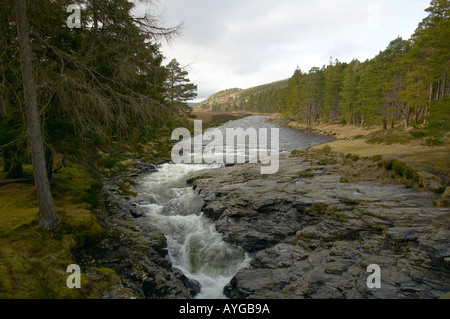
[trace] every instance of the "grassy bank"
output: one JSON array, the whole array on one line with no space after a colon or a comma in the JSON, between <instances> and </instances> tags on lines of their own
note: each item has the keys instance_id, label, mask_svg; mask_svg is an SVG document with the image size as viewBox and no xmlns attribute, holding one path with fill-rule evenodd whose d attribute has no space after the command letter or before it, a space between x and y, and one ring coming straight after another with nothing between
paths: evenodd
<instances>
[{"instance_id":1,"label":"grassy bank","mask_svg":"<svg viewBox=\"0 0 450 319\"><path fill-rule=\"evenodd\" d=\"M0 298L28 299L67 298L96 298L110 285L112 273L106 270L98 270L100 276L94 280L82 273L82 289L67 289L66 281L70 273L66 272L68 265L77 263L74 256L76 252L88 246L101 240L105 235L105 231L92 209L97 199L99 180L89 173L87 168L80 164L72 164L54 175L53 188L55 203L60 220L55 230L49 231L41 229L36 223L38 208L32 177L32 168L28 165L24 166L25 176L24 180L17 180L13 183L5 178L6 173L0 173L0 199Z\"/></svg>"},{"instance_id":2,"label":"grassy bank","mask_svg":"<svg viewBox=\"0 0 450 319\"><path fill-rule=\"evenodd\" d=\"M140 159L147 162L158 164L169 160L172 144L168 130L150 141L116 142L102 148L94 146L83 149L72 149L71 154L57 154L54 160L54 168L52 190L59 221L56 227L50 231L44 230L37 225L36 220L39 211L34 184L31 165L23 164L24 177L19 179L6 179L7 172L0 172L0 299L49 299L72 298L76 299L99 298L107 291L122 289L120 277L110 268L81 268L82 289L69 289L65 283L70 273L66 272L68 265L80 263L77 257L90 258L91 248L100 246L107 236L117 236L121 234L109 234L100 217L105 213L101 176L115 176L134 169L137 163L129 159ZM136 195L129 190L131 181L125 180L118 186L123 195ZM4 164L0 157L0 170Z\"/></svg>"},{"instance_id":3,"label":"grassy bank","mask_svg":"<svg viewBox=\"0 0 450 319\"><path fill-rule=\"evenodd\" d=\"M229 121L235 120L246 117L252 115L251 113L243 112L228 112L216 111L203 110L199 111L193 111L192 113L191 124L192 128L194 120L201 120L203 125L203 131L210 128L219 126Z\"/></svg>"},{"instance_id":4,"label":"grassy bank","mask_svg":"<svg viewBox=\"0 0 450 319\"><path fill-rule=\"evenodd\" d=\"M293 128L335 137L335 141L325 145L321 145L311 148L315 150L321 150L325 147L331 152L348 159L368 160L364 165L362 161L352 168L353 172L347 172L348 176L356 175L368 177L375 174L380 181L396 180L418 188L432 191L442 195L438 204L448 206L450 189L450 145L448 141L441 146L428 146L422 141L413 137L411 133L412 128L397 128L385 130L380 127L373 127L365 128L341 125L323 124L306 125L295 122L287 122L283 125ZM380 164L376 166L389 179L383 179L381 175L367 168L367 166L373 166L374 162ZM412 177L409 182L407 177L411 177L414 171L416 182Z\"/></svg>"},{"instance_id":5,"label":"grassy bank","mask_svg":"<svg viewBox=\"0 0 450 319\"><path fill-rule=\"evenodd\" d=\"M90 248L100 244L109 232L100 220L100 216L104 210L103 204L101 176L114 176L134 168L136 164L129 158L137 158L147 162L158 164L169 160L172 144L168 130L150 141L127 143L113 143L108 147L100 149L94 146L87 150L73 150L74 154L64 156L64 160L67 166L59 167L63 161L63 154L59 154L55 157L52 191L59 220L56 228L50 231L41 229L35 221L39 212L32 172L32 165L23 164L24 177L17 179L6 179L6 172L0 172L0 299L19 299L100 298L105 291L116 290L121 280L112 269L105 268L81 269L82 289L69 289L65 283L69 275L66 271L69 265L78 263L77 256L89 256ZM198 117L204 120L205 127L215 126L232 119L241 118L243 114L229 116L225 114L203 114ZM123 195L134 195L129 189L127 180L118 186ZM0 157L0 169L4 165Z\"/></svg>"}]
</instances>

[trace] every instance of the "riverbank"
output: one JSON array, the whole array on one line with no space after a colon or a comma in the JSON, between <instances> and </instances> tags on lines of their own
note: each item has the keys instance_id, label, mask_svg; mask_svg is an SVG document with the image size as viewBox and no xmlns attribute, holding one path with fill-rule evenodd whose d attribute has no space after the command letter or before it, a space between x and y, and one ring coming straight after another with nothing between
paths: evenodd
<instances>
[{"instance_id":1,"label":"riverbank","mask_svg":"<svg viewBox=\"0 0 450 319\"><path fill-rule=\"evenodd\" d=\"M170 151L171 141L164 137L145 144L132 145L128 144L114 145L112 149L94 150L88 160L81 161L71 157L65 158L65 167L59 167L63 160L62 154L56 154L52 190L59 220L57 226L50 231L41 229L35 222L39 210L35 192L31 165L23 164L24 177L16 180L5 179L7 172L0 172L0 299L119 299L142 298L191 298L198 290L198 286L172 267L166 257L167 253L164 235L155 228L139 226L136 219L137 213L135 198L138 194L134 191L135 177L150 171L156 167L146 161L158 164L165 162ZM67 267L72 264L80 265L81 272L81 289L68 289L66 282L68 276ZM144 161L128 159L138 154Z\"/></svg>"},{"instance_id":2,"label":"riverbank","mask_svg":"<svg viewBox=\"0 0 450 319\"><path fill-rule=\"evenodd\" d=\"M412 128L405 128L401 127L393 129L384 130L380 127L376 126L364 128L355 126L351 126L332 124L313 124L307 125L293 121L279 120L276 122L282 126L300 130L306 132L313 132L336 138L335 141L319 146L314 147L311 149L319 149L325 146L330 147L330 150L344 156L357 156L360 158L379 158L380 160L397 160L409 166L419 174L422 182L416 185L408 184L411 186L418 186L427 190L441 194L440 198L436 201L437 205L446 206L450 205L450 167L449 163L450 153L450 142L440 146L428 146L411 135ZM364 173L365 167L360 167L353 173L361 178L370 178L370 175ZM403 182L403 180L397 180L397 182Z\"/></svg>"},{"instance_id":3,"label":"riverbank","mask_svg":"<svg viewBox=\"0 0 450 319\"><path fill-rule=\"evenodd\" d=\"M448 292L449 258L448 210L439 206L442 186L422 177L421 172L385 156L369 156L340 152L332 149L338 141L294 153L281 159L279 173L262 177L258 166L240 165L192 174L189 181L204 201L202 211L212 220L227 242L245 249L252 257L251 265L237 274L224 291L231 298L437 298ZM55 175L56 206L63 221L54 233L41 230L34 223L37 205L31 180L31 167L24 166L28 180L0 186L0 202L2 213L0 221L0 296L6 298L191 298L201 290L198 282L190 280L172 265L168 258L167 239L161 231L144 220L148 212L144 206L154 203L141 193L137 186L141 177L156 172L155 164L164 163L164 156L152 154L161 142L169 150L165 140L145 147L148 152L143 161L123 158L124 153L131 158L136 150L99 154L104 179L92 176L88 167L72 163ZM365 268L369 262L379 263L383 270L387 290L373 292L364 288ZM82 290L69 290L65 285L67 265L78 262L82 271ZM344 141L354 142L357 135Z\"/></svg>"},{"instance_id":4,"label":"riverbank","mask_svg":"<svg viewBox=\"0 0 450 319\"><path fill-rule=\"evenodd\" d=\"M75 299L98 298L102 295L104 290L110 290L120 282L120 278L112 271L103 267L92 269L96 276L91 276L82 269L81 278L82 289L69 289L66 284L67 277L71 274L66 272L68 265L77 264L76 252L101 241L107 233L92 207L97 207L97 195L100 187L96 178L92 176L83 165L72 164L54 175L53 190L56 209L60 219L58 225L51 231L44 230L37 225L36 218L39 211L32 174L32 166L24 165L25 178L12 182L4 178L6 173L0 173L0 205L0 299Z\"/></svg>"},{"instance_id":5,"label":"riverbank","mask_svg":"<svg viewBox=\"0 0 450 319\"><path fill-rule=\"evenodd\" d=\"M120 279L116 286L102 292L101 298L108 299L191 299L201 290L198 283L189 279L179 270L173 267L168 257L167 240L161 230L154 225L141 222L146 213L145 209L141 206L147 199L141 196L136 186L140 177L157 171L156 165L136 160L130 161L127 171L117 175L103 179L103 189L104 207L96 213L108 233L100 243L78 253L77 259L82 267L89 270L101 268L109 269Z\"/></svg>"},{"instance_id":6,"label":"riverbank","mask_svg":"<svg viewBox=\"0 0 450 319\"><path fill-rule=\"evenodd\" d=\"M250 266L240 270L224 290L228 298L241 298L369 299L432 299L447 296L450 290L449 210L446 196L445 161L441 159L441 165L430 172L405 163L401 155L409 154L423 160L415 153L419 149L426 153L447 153L447 147L429 148L417 144L406 130L385 131L375 128L363 130L359 128L338 126L306 127L292 123L281 123L285 126L335 137L336 141L294 152L280 159L280 169L278 173L266 176L261 175L257 166L247 164L193 173L188 181L204 201L203 213L215 222L217 230L223 234L225 241L244 248L252 258ZM382 289L370 289L367 285L367 267L373 263L381 267ZM396 153L400 145L405 145L405 152Z\"/></svg>"},{"instance_id":7,"label":"riverbank","mask_svg":"<svg viewBox=\"0 0 450 319\"><path fill-rule=\"evenodd\" d=\"M202 120L203 130L210 128L219 126L229 121L240 119L254 114L247 112L225 112L221 111L201 110L196 110L192 112L193 117L190 119L190 123L193 130L194 124L194 120Z\"/></svg>"},{"instance_id":8,"label":"riverbank","mask_svg":"<svg viewBox=\"0 0 450 319\"><path fill-rule=\"evenodd\" d=\"M225 291L230 298L246 298L367 299L440 298L450 291L449 209L436 207L433 203L440 197L436 194L404 186L392 180L384 183L376 182L377 174L383 176L384 166L379 167L377 159L362 159L356 156L341 156L324 145L311 149L295 152L291 156L280 158L280 171L273 175L263 176L254 165L247 164L200 172L191 175L188 181L205 202L202 210L207 216L215 221L217 230L223 234L225 241L242 247L253 257L250 266L239 271ZM370 289L366 284L368 275L367 267L373 263L381 267L382 289ZM373 179L348 180L346 175L357 166L370 170Z\"/></svg>"}]
</instances>

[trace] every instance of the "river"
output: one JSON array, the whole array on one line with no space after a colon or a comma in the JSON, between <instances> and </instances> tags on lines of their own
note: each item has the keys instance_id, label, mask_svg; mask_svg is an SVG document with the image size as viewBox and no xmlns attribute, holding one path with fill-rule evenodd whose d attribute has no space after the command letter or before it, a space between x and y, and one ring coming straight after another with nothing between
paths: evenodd
<instances>
[{"instance_id":1,"label":"river","mask_svg":"<svg viewBox=\"0 0 450 319\"><path fill-rule=\"evenodd\" d=\"M158 171L144 176L139 183L139 193L146 198L145 208L147 212L145 222L158 226L167 238L169 257L174 267L178 268L189 278L198 281L201 286L201 293L195 297L199 299L216 299L225 298L223 290L240 268L245 267L250 261L250 257L242 248L231 245L223 241L221 234L217 232L214 223L203 215L201 210L203 203L186 181L191 174L200 170L221 168L221 164L179 164L167 163L158 167ZM265 128L270 129L279 128L280 149L281 153L299 149L303 149L330 141L330 139L316 134L304 133L294 129L284 128L272 123L267 122L268 116L257 115L229 122L219 127L221 131L225 132L226 128L253 128L257 129Z\"/></svg>"}]
</instances>

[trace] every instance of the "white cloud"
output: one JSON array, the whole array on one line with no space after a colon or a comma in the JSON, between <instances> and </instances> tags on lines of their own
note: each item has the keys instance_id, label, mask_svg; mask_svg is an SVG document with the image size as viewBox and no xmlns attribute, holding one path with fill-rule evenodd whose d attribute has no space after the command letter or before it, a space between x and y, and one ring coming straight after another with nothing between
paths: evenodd
<instances>
[{"instance_id":1,"label":"white cloud","mask_svg":"<svg viewBox=\"0 0 450 319\"><path fill-rule=\"evenodd\" d=\"M328 63L330 56L349 63L354 57L363 60L373 57L399 35L405 38L409 38L425 14L424 9L428 7L429 1L419 0L313 0L306 1L293 0L160 0L158 7L163 10L167 25L174 25L184 21L184 29L180 38L173 41L171 46L163 44L163 52L169 61L174 57L183 65L193 63L189 68L189 79L198 86L199 99L203 99L220 90L235 87L245 88L290 77L298 65L304 72L315 66L321 66Z\"/></svg>"}]
</instances>

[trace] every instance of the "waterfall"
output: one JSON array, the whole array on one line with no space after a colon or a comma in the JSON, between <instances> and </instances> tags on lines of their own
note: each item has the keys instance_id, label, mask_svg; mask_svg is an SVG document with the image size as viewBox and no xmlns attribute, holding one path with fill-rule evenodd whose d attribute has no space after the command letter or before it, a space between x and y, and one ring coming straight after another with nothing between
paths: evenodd
<instances>
[{"instance_id":1,"label":"waterfall","mask_svg":"<svg viewBox=\"0 0 450 319\"><path fill-rule=\"evenodd\" d=\"M223 289L240 268L248 264L249 259L241 248L230 245L222 240L222 235L216 231L214 223L201 214L202 201L186 183L188 176L195 171L214 168L219 166L207 165L165 164L160 166L158 171L143 178L140 183L141 194L148 198L149 204L141 205L147 209L147 221L160 228L167 238L169 255L174 267L179 268L188 278L196 280L201 284L201 293L196 297L203 299L217 299L224 298Z\"/></svg>"}]
</instances>

